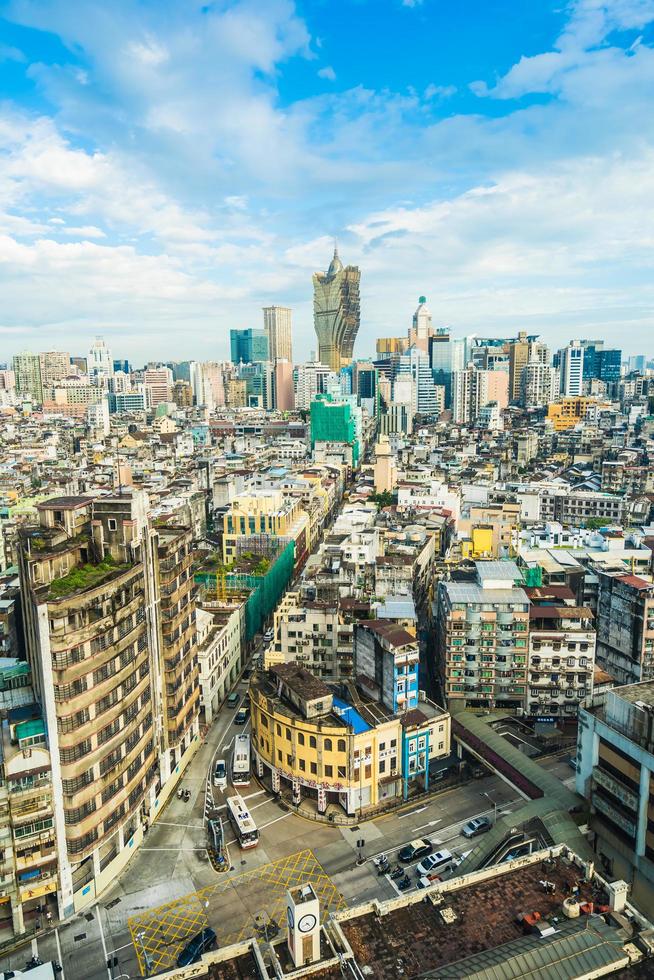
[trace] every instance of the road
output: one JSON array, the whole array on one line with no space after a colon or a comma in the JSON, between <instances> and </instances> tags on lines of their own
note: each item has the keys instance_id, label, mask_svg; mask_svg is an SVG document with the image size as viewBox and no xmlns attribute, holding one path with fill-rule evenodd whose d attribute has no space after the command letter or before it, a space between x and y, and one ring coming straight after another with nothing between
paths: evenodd
<instances>
[{"instance_id":1,"label":"road","mask_svg":"<svg viewBox=\"0 0 654 980\"><path fill-rule=\"evenodd\" d=\"M435 846L442 846L459 855L471 845L460 833L462 825L473 816L511 813L523 803L514 789L493 775L441 793L428 802L405 808L356 827L339 827L309 821L283 808L254 783L241 791L260 830L260 844L255 850L241 851L227 832L231 871L219 876L210 865L207 854L205 813L209 805L224 807L224 794L209 784L215 758L229 759L233 735L246 729L234 725L235 710L224 707L181 782L192 794L188 804L173 797L118 881L87 913L30 942L15 954L0 960L0 969L22 968L33 951L44 960L57 960L63 965L63 980L116 980L141 976L128 920L157 908L165 928L167 911L158 908L217 884L242 873L272 866L303 851L311 852L349 905L376 897L391 898L398 894L393 883L378 875L372 858L384 851L395 864L396 851L414 838L428 836ZM542 764L570 786L575 777L564 759L554 758ZM365 864L357 865L357 840L364 840ZM182 935L190 937L197 929L191 920L181 925ZM248 682L241 681L234 690L244 697ZM211 912L207 901L207 920L211 925Z\"/></svg>"}]
</instances>

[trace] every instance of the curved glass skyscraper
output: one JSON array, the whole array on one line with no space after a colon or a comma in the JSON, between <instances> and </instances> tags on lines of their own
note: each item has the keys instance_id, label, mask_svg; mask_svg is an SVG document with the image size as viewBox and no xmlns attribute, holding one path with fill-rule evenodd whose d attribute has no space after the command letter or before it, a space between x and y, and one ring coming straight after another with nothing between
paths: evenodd
<instances>
[{"instance_id":1,"label":"curved glass skyscraper","mask_svg":"<svg viewBox=\"0 0 654 980\"><path fill-rule=\"evenodd\" d=\"M319 345L319 361L337 372L351 362L354 344L360 326L360 271L358 267L348 266L344 267L335 248L333 258L326 273L317 273L313 274L314 300L314 323Z\"/></svg>"}]
</instances>

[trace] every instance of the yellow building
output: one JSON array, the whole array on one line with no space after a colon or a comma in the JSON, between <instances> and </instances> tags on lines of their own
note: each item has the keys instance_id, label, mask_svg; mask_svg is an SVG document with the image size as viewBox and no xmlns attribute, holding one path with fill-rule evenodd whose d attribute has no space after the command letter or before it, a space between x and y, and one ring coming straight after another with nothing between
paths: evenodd
<instances>
[{"instance_id":1,"label":"yellow building","mask_svg":"<svg viewBox=\"0 0 654 980\"><path fill-rule=\"evenodd\" d=\"M607 403L601 402L594 398L580 396L578 397L566 397L557 402L548 404L547 419L553 426L556 431L562 431L572 428L581 421L585 420L591 407L597 411L611 406Z\"/></svg>"},{"instance_id":2,"label":"yellow building","mask_svg":"<svg viewBox=\"0 0 654 980\"><path fill-rule=\"evenodd\" d=\"M330 804L338 804L350 816L402 797L404 787L403 766L407 768L406 782L410 782L415 763L408 749L411 740L422 737L430 759L448 756L450 751L450 718L448 713L427 701L421 701L419 708L402 715L394 714L377 702L358 697L347 703L336 696L325 682L297 663L277 664L268 671L255 673L250 688L253 758L258 778L270 781L274 793L290 789L294 803L299 803L304 799L314 800L319 813L324 813Z\"/></svg>"},{"instance_id":3,"label":"yellow building","mask_svg":"<svg viewBox=\"0 0 654 980\"><path fill-rule=\"evenodd\" d=\"M281 537L291 538L295 544L295 562L296 568L303 563L308 553L309 531L309 518L297 500L286 499L281 492L264 490L237 497L223 517L223 560L225 564L230 564L238 554L238 539L261 534L268 534Z\"/></svg>"}]
</instances>

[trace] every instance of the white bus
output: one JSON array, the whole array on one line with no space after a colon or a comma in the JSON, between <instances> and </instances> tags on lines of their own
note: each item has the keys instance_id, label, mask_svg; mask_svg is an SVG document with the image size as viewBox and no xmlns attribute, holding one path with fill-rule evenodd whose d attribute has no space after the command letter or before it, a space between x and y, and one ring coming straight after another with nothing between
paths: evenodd
<instances>
[{"instance_id":1,"label":"white bus","mask_svg":"<svg viewBox=\"0 0 654 980\"><path fill-rule=\"evenodd\" d=\"M256 847L259 841L259 832L253 819L248 810L244 801L240 795L236 795L227 798L227 806L230 820L235 832L240 847L244 849Z\"/></svg>"},{"instance_id":2,"label":"white bus","mask_svg":"<svg viewBox=\"0 0 654 980\"><path fill-rule=\"evenodd\" d=\"M232 761L232 783L236 786L245 786L249 785L251 776L251 763L250 736L246 734L240 734L235 737Z\"/></svg>"}]
</instances>

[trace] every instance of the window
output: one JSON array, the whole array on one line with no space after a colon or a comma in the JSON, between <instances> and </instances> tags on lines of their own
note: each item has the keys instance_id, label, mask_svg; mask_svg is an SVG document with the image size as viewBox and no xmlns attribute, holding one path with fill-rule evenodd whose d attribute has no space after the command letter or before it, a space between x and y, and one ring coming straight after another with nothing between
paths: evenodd
<instances>
[{"instance_id":1,"label":"window","mask_svg":"<svg viewBox=\"0 0 654 980\"><path fill-rule=\"evenodd\" d=\"M117 529L117 520L109 517L108 522L108 529L111 531L116 531Z\"/></svg>"},{"instance_id":2,"label":"window","mask_svg":"<svg viewBox=\"0 0 654 980\"><path fill-rule=\"evenodd\" d=\"M287 740L290 740L291 739L291 735L290 730L291 729L287 728L285 730L285 736Z\"/></svg>"},{"instance_id":3,"label":"window","mask_svg":"<svg viewBox=\"0 0 654 980\"><path fill-rule=\"evenodd\" d=\"M346 777L346 768L344 767L340 767L340 765L337 769L337 773L338 779L345 779Z\"/></svg>"},{"instance_id":4,"label":"window","mask_svg":"<svg viewBox=\"0 0 654 980\"><path fill-rule=\"evenodd\" d=\"M379 745L379 751L384 751L386 747L386 746L385 742L381 742Z\"/></svg>"},{"instance_id":5,"label":"window","mask_svg":"<svg viewBox=\"0 0 654 980\"><path fill-rule=\"evenodd\" d=\"M364 775L366 779L370 779L371 777L371 767L370 763L365 765L365 770Z\"/></svg>"},{"instance_id":6,"label":"window","mask_svg":"<svg viewBox=\"0 0 654 980\"><path fill-rule=\"evenodd\" d=\"M310 766L310 770L313 775L317 774L317 764L311 761Z\"/></svg>"},{"instance_id":7,"label":"window","mask_svg":"<svg viewBox=\"0 0 654 980\"><path fill-rule=\"evenodd\" d=\"M332 751L332 740L329 738L325 738L324 743L324 750L327 751Z\"/></svg>"},{"instance_id":8,"label":"window","mask_svg":"<svg viewBox=\"0 0 654 980\"><path fill-rule=\"evenodd\" d=\"M287 754L286 759L287 759L287 763L290 767L292 764L292 760L293 758L291 754Z\"/></svg>"},{"instance_id":9,"label":"window","mask_svg":"<svg viewBox=\"0 0 654 980\"><path fill-rule=\"evenodd\" d=\"M306 764L304 759L300 759L298 764L299 766L300 771L304 772L305 770L306 772Z\"/></svg>"},{"instance_id":10,"label":"window","mask_svg":"<svg viewBox=\"0 0 654 980\"><path fill-rule=\"evenodd\" d=\"M386 761L384 760L380 760L379 763L379 773L381 774L385 772L386 766Z\"/></svg>"},{"instance_id":11,"label":"window","mask_svg":"<svg viewBox=\"0 0 654 980\"><path fill-rule=\"evenodd\" d=\"M316 748L317 746L316 738L314 736L310 736L309 741L309 746L312 748Z\"/></svg>"},{"instance_id":12,"label":"window","mask_svg":"<svg viewBox=\"0 0 654 980\"><path fill-rule=\"evenodd\" d=\"M396 739L394 738L390 740L390 746L391 748L395 748L396 746Z\"/></svg>"},{"instance_id":13,"label":"window","mask_svg":"<svg viewBox=\"0 0 654 980\"><path fill-rule=\"evenodd\" d=\"M337 748L339 752L345 752L346 750L346 743L345 739L339 739L337 744Z\"/></svg>"},{"instance_id":14,"label":"window","mask_svg":"<svg viewBox=\"0 0 654 980\"><path fill-rule=\"evenodd\" d=\"M328 779L333 777L333 766L331 765L327 765L324 767L325 775Z\"/></svg>"},{"instance_id":15,"label":"window","mask_svg":"<svg viewBox=\"0 0 654 980\"><path fill-rule=\"evenodd\" d=\"M397 756L392 756L390 762L390 767L392 771L396 770L397 768Z\"/></svg>"},{"instance_id":16,"label":"window","mask_svg":"<svg viewBox=\"0 0 654 980\"><path fill-rule=\"evenodd\" d=\"M277 723L276 726L276 732L277 736L281 736L281 725Z\"/></svg>"},{"instance_id":17,"label":"window","mask_svg":"<svg viewBox=\"0 0 654 980\"><path fill-rule=\"evenodd\" d=\"M299 732L298 737L298 744L300 745L304 745L305 743L305 738L303 734Z\"/></svg>"},{"instance_id":18,"label":"window","mask_svg":"<svg viewBox=\"0 0 654 980\"><path fill-rule=\"evenodd\" d=\"M281 750L277 750L277 757L279 762L281 763L283 759L282 753Z\"/></svg>"}]
</instances>

